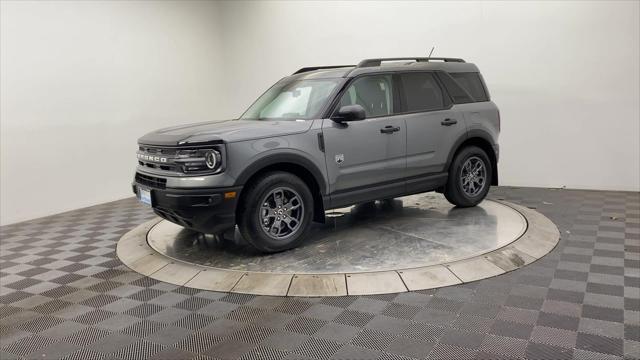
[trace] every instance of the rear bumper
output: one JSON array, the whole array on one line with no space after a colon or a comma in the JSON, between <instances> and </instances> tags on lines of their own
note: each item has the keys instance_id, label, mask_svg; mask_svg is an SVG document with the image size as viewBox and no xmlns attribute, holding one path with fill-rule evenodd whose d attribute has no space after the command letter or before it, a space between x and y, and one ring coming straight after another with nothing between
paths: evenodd
<instances>
[{"instance_id":1,"label":"rear bumper","mask_svg":"<svg viewBox=\"0 0 640 360\"><path fill-rule=\"evenodd\" d=\"M209 189L177 189L167 188L163 189L152 187L133 181L133 191L137 196L139 187L151 190L152 205L155 213L165 219L182 226L200 232L213 234L222 232L235 226L236 221L235 216L236 208L242 187L215 188Z\"/></svg>"}]
</instances>

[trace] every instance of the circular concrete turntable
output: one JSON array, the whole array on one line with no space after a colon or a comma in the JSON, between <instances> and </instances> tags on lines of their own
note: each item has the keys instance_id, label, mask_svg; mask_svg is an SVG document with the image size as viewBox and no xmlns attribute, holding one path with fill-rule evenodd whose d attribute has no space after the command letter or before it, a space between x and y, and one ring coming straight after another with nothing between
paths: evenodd
<instances>
[{"instance_id":1,"label":"circular concrete turntable","mask_svg":"<svg viewBox=\"0 0 640 360\"><path fill-rule=\"evenodd\" d=\"M282 296L331 296L376 294L420 290L453 285L499 275L535 261L553 249L559 240L559 232L552 222L536 211L510 203L486 200L474 208L455 208L439 194L427 193L328 211L325 224L314 224L310 237L298 248L275 254L262 254L247 245L237 231L227 235L224 240L191 231L165 220L156 219L141 225L123 236L118 245L118 255L123 262L135 271L162 281L206 290Z\"/></svg>"}]
</instances>

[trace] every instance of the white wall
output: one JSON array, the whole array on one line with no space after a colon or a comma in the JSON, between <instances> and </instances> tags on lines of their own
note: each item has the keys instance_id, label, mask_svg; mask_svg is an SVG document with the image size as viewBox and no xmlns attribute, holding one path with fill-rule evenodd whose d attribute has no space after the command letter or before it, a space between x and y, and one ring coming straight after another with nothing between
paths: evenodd
<instances>
[{"instance_id":1,"label":"white wall","mask_svg":"<svg viewBox=\"0 0 640 360\"><path fill-rule=\"evenodd\" d=\"M0 223L5 224L131 196L130 184L135 166L136 139L147 131L181 122L202 121L215 117L221 98L220 48L216 4L208 2L141 1L137 2L111 1L41 1L35 2L1 1L0 62L1 66L0 131L1 136Z\"/></svg>"},{"instance_id":2,"label":"white wall","mask_svg":"<svg viewBox=\"0 0 640 360\"><path fill-rule=\"evenodd\" d=\"M97 1L85 2L1 2L0 42L0 224L6 224L129 196L129 186L135 162L136 139L147 131L171 124L238 116L267 86L303 66L354 63L366 57L425 55L434 44L437 56L462 57L479 65L502 115L501 184L509 185L628 190L640 191L639 2L274 2Z\"/></svg>"},{"instance_id":3,"label":"white wall","mask_svg":"<svg viewBox=\"0 0 640 360\"><path fill-rule=\"evenodd\" d=\"M431 46L436 46L435 56L461 57L480 66L493 98L500 108L502 121L500 175L501 184L507 185L624 190L640 191L640 100L639 83L640 3L636 1L504 2L285 2L229 2L222 5L224 60L229 69L226 73L229 92L227 115L236 114L271 83L303 66L354 63L368 57L426 56Z\"/></svg>"}]
</instances>

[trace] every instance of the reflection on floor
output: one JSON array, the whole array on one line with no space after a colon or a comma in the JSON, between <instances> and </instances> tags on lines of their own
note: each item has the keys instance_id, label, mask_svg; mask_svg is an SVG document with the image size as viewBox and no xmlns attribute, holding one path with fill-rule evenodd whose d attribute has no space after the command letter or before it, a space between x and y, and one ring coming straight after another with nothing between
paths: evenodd
<instances>
[{"instance_id":1,"label":"reflection on floor","mask_svg":"<svg viewBox=\"0 0 640 360\"><path fill-rule=\"evenodd\" d=\"M173 286L146 278L127 269L115 258L115 244L122 234L153 216L150 211L130 199L0 228L0 358L139 359L205 359L338 358L342 359L443 358L613 359L640 358L640 193L606 192L515 188L494 188L489 196L536 208L558 225L563 239L551 253L530 266L494 278L436 290L375 296L324 298L286 298L217 293Z\"/></svg>"},{"instance_id":2,"label":"reflection on floor","mask_svg":"<svg viewBox=\"0 0 640 360\"><path fill-rule=\"evenodd\" d=\"M463 209L453 207L440 194L430 193L404 197L390 201L376 202L331 211L343 215L330 217L326 224L315 224L311 236L298 248L277 254L267 255L258 253L245 243L239 233L231 233L226 241L219 241L214 236L198 234L168 222L157 225L149 232L148 241L152 248L170 257L197 264L233 270L290 273L346 273L379 271L420 267L476 256L504 246L516 240L526 229L526 220L515 210L505 205L492 201L486 201L476 207Z\"/></svg>"}]
</instances>

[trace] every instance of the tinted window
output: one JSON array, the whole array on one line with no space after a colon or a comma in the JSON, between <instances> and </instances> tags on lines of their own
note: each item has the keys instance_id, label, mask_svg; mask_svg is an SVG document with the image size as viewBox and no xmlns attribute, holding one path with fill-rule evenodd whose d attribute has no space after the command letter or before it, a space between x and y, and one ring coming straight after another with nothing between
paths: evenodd
<instances>
[{"instance_id":1,"label":"tinted window","mask_svg":"<svg viewBox=\"0 0 640 360\"><path fill-rule=\"evenodd\" d=\"M478 73L451 73L450 75L454 78L457 83L462 87L473 97L475 101L488 101L488 97Z\"/></svg>"},{"instance_id":2,"label":"tinted window","mask_svg":"<svg viewBox=\"0 0 640 360\"><path fill-rule=\"evenodd\" d=\"M372 117L390 115L393 109L392 79L390 75L378 75L374 76L367 76L356 79L349 87L342 97L338 108L342 106L358 104L362 106L365 110L367 117Z\"/></svg>"},{"instance_id":3,"label":"tinted window","mask_svg":"<svg viewBox=\"0 0 640 360\"><path fill-rule=\"evenodd\" d=\"M469 103L474 101L471 97L450 75L446 73L438 73L438 76L444 85L447 91L451 97L454 103L458 104L463 103Z\"/></svg>"},{"instance_id":4,"label":"tinted window","mask_svg":"<svg viewBox=\"0 0 640 360\"><path fill-rule=\"evenodd\" d=\"M406 73L400 75L401 82L405 100L405 107L404 111L409 112L422 111L440 109L445 108L445 100L442 92L433 74L431 73Z\"/></svg>"}]
</instances>

